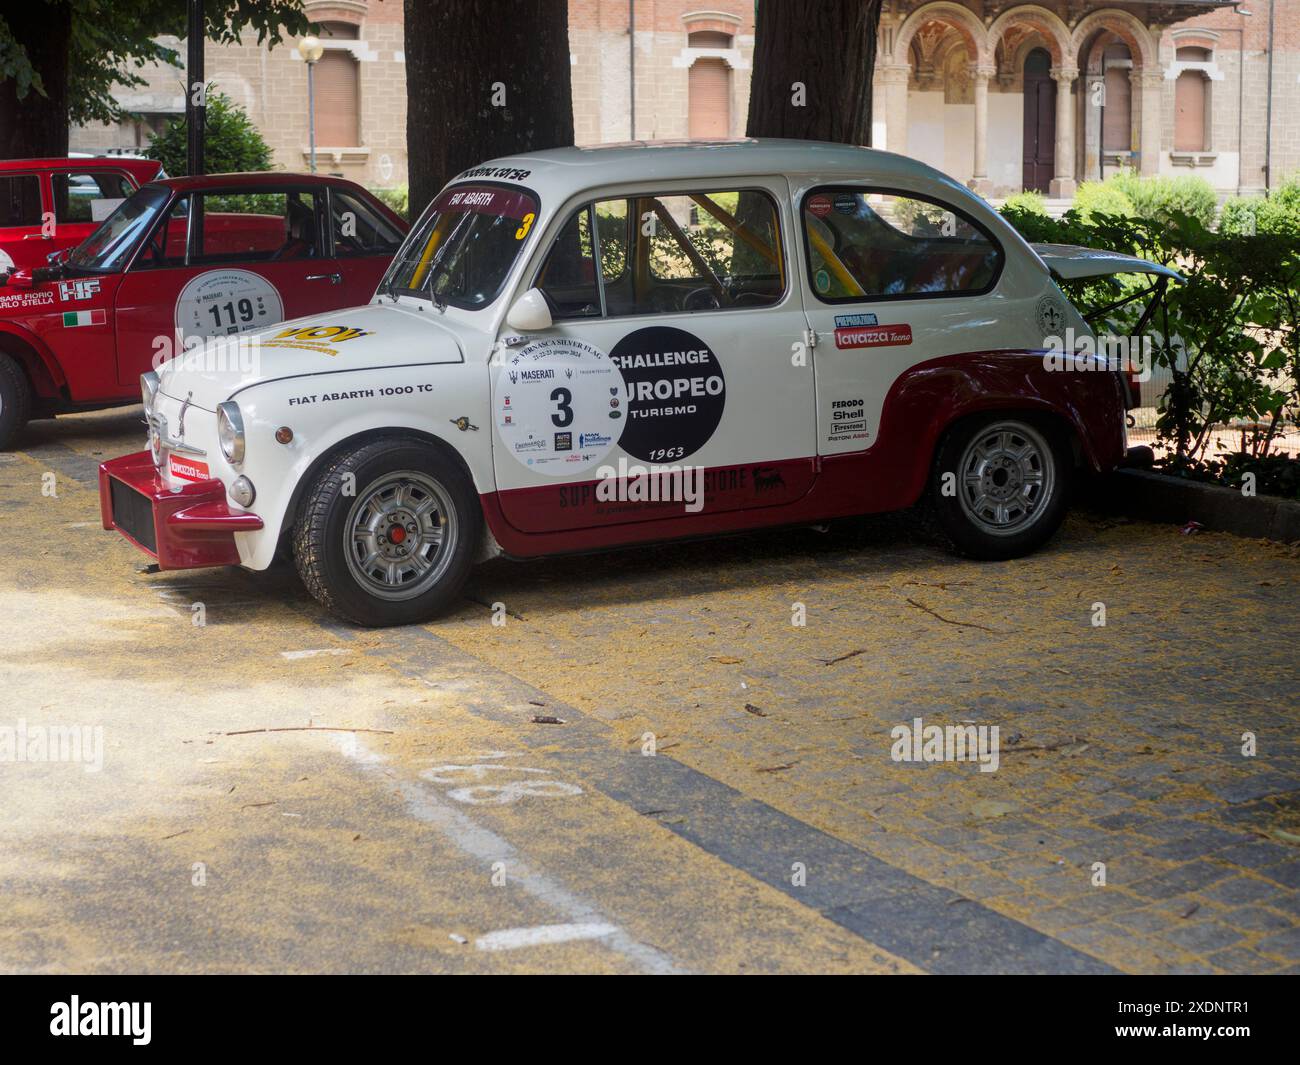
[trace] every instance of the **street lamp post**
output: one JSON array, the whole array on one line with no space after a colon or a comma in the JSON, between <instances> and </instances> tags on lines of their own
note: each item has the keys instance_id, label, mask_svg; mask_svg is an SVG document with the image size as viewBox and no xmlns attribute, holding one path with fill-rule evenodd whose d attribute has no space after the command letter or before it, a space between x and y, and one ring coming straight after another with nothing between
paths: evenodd
<instances>
[{"instance_id":1,"label":"street lamp post","mask_svg":"<svg viewBox=\"0 0 1300 1065\"><path fill-rule=\"evenodd\" d=\"M314 90L313 71L315 63L320 59L323 53L323 46L315 36L306 36L297 43L297 51L307 65L310 171L316 173L316 154L314 120Z\"/></svg>"}]
</instances>

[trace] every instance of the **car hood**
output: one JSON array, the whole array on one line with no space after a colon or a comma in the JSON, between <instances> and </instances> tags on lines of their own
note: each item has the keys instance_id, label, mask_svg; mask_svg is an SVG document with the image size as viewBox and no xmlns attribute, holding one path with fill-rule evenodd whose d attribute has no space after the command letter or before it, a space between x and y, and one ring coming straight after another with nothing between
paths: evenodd
<instances>
[{"instance_id":1,"label":"car hood","mask_svg":"<svg viewBox=\"0 0 1300 1065\"><path fill-rule=\"evenodd\" d=\"M465 353L456 332L434 314L390 302L327 312L283 322L269 328L225 338L214 338L159 367L160 392L176 399L190 398L192 405L211 410L234 393L256 385L284 379L345 371L463 362Z\"/></svg>"}]
</instances>

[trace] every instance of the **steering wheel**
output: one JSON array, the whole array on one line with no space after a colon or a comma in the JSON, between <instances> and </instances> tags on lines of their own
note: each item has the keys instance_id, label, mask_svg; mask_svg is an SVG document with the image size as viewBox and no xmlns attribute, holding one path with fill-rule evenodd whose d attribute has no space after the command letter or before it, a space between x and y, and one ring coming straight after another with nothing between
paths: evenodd
<instances>
[{"instance_id":1,"label":"steering wheel","mask_svg":"<svg viewBox=\"0 0 1300 1065\"><path fill-rule=\"evenodd\" d=\"M720 309L721 303L711 287L706 286L690 291L682 301L682 310L691 311Z\"/></svg>"}]
</instances>

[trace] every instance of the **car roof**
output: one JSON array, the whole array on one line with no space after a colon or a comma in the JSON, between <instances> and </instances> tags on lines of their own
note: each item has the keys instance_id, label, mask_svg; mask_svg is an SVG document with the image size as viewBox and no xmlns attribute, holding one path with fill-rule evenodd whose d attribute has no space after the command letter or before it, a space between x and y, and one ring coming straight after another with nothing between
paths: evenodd
<instances>
[{"instance_id":1,"label":"car roof","mask_svg":"<svg viewBox=\"0 0 1300 1065\"><path fill-rule=\"evenodd\" d=\"M820 181L866 181L879 186L922 190L924 185L982 203L961 184L916 159L876 149L830 142L769 138L745 138L713 141L640 141L554 149L493 159L459 174L453 181L491 180L490 170L528 171L528 176L514 179L545 197L558 195L562 198L592 187L630 182L690 179L714 180L737 176L774 174L815 177Z\"/></svg>"},{"instance_id":2,"label":"car roof","mask_svg":"<svg viewBox=\"0 0 1300 1065\"><path fill-rule=\"evenodd\" d=\"M154 160L117 156L79 156L75 157L52 157L0 160L0 172L29 171L33 170L46 171L81 170L100 168L113 168L129 172L140 182L146 182L161 170L161 163Z\"/></svg>"},{"instance_id":3,"label":"car roof","mask_svg":"<svg viewBox=\"0 0 1300 1065\"><path fill-rule=\"evenodd\" d=\"M253 185L268 186L300 186L306 184L345 186L351 188L361 188L356 183L347 179L330 175L277 171L262 171L168 177L154 183L182 191L200 191L207 188L234 188Z\"/></svg>"}]
</instances>

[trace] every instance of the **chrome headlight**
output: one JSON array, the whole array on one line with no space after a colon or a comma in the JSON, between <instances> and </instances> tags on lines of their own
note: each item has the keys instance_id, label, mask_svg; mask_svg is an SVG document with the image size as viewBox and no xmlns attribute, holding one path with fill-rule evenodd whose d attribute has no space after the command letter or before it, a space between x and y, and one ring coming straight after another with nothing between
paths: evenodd
<instances>
[{"instance_id":1,"label":"chrome headlight","mask_svg":"<svg viewBox=\"0 0 1300 1065\"><path fill-rule=\"evenodd\" d=\"M219 403L217 410L219 443L223 454L232 465L239 465L243 461L245 450L245 432L241 414L237 403L230 401Z\"/></svg>"},{"instance_id":2,"label":"chrome headlight","mask_svg":"<svg viewBox=\"0 0 1300 1065\"><path fill-rule=\"evenodd\" d=\"M154 401L160 386L160 377L155 371L149 371L141 375L140 380L142 399L146 418L152 413Z\"/></svg>"}]
</instances>

